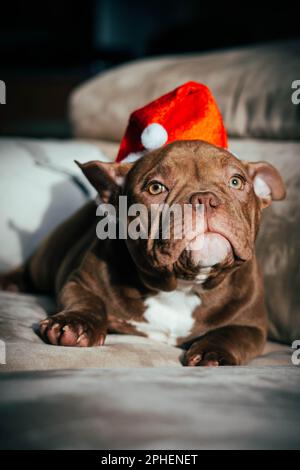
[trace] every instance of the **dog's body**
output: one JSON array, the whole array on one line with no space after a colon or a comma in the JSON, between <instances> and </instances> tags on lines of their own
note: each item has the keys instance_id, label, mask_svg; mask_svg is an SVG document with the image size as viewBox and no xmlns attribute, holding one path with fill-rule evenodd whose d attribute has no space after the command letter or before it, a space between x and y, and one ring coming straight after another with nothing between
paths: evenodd
<instances>
[{"instance_id":1,"label":"dog's body","mask_svg":"<svg viewBox=\"0 0 300 470\"><path fill-rule=\"evenodd\" d=\"M154 203L202 204L205 210L204 244L200 250L186 251L196 240L186 237L182 240L130 240L116 239L98 240L95 235L96 226L95 203L91 201L46 239L23 268L1 278L2 288L9 288L17 285L19 289L56 294L62 311L41 323L41 334L49 343L70 346L103 345L107 332L144 335L174 345L186 348L184 363L188 365L232 365L243 364L260 353L266 340L267 320L263 295L263 285L254 252L254 243L259 225L261 209L269 204L272 199L283 199L284 188L280 177L274 168L264 163L250 164L241 162L228 152L200 141L181 141L152 152L134 164L102 164L94 161L80 167L103 199L114 203L118 194L126 194L130 203L140 202L149 207ZM149 191L152 182L155 194Z\"/></svg>"}]
</instances>

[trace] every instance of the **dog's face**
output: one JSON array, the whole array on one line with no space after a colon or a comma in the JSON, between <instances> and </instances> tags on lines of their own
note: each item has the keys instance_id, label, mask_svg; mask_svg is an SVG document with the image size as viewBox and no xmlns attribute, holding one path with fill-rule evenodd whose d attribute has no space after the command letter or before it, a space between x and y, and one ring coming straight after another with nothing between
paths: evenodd
<instances>
[{"instance_id":1,"label":"dog's face","mask_svg":"<svg viewBox=\"0 0 300 470\"><path fill-rule=\"evenodd\" d=\"M111 201L116 201L116 195L123 194L127 196L128 204L143 204L148 214L148 237L127 240L128 248L140 271L141 276L148 286L167 290L176 287L176 279L182 279L200 283L212 279L221 279L227 271L252 258L262 209L270 204L273 199L284 199L285 191L281 177L275 168L265 162L251 163L241 161L227 151L201 141L178 141L146 155L134 164L102 164L98 162L91 162L81 166L82 170L98 191L101 196ZM182 212L168 218L170 225L167 236L162 238L162 231L156 229L163 220L161 208L167 204L170 209L176 205ZM149 236L155 232L161 235L157 237ZM191 217L191 223L186 223L186 217ZM132 219L129 215L128 225Z\"/></svg>"}]
</instances>

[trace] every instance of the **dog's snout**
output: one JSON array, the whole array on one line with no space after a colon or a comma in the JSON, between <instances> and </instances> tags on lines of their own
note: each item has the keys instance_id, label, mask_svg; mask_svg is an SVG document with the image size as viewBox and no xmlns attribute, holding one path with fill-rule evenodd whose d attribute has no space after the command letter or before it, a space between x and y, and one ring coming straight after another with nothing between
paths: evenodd
<instances>
[{"instance_id":1,"label":"dog's snout","mask_svg":"<svg viewBox=\"0 0 300 470\"><path fill-rule=\"evenodd\" d=\"M190 201L192 205L200 204L204 205L207 208L217 208L221 203L220 198L219 200L218 196L211 192L205 191L207 192L199 192L192 195Z\"/></svg>"}]
</instances>

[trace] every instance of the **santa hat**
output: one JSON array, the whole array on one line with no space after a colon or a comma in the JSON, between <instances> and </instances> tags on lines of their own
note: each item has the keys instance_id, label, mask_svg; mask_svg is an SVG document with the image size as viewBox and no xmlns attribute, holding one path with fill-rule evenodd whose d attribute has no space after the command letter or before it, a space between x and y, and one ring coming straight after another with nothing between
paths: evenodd
<instances>
[{"instance_id":1,"label":"santa hat","mask_svg":"<svg viewBox=\"0 0 300 470\"><path fill-rule=\"evenodd\" d=\"M227 136L222 117L212 94L207 86L192 81L186 83L143 107L133 112L130 117L126 131L122 139L116 161L135 161L147 152L177 140L203 140L220 147L227 148Z\"/></svg>"}]
</instances>

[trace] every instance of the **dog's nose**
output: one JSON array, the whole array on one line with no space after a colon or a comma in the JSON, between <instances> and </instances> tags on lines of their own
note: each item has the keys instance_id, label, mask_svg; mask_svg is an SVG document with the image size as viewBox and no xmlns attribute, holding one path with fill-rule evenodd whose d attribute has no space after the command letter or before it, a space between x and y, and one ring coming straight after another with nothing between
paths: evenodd
<instances>
[{"instance_id":1,"label":"dog's nose","mask_svg":"<svg viewBox=\"0 0 300 470\"><path fill-rule=\"evenodd\" d=\"M217 208L221 203L220 199L213 193L211 192L199 192L192 195L190 201L193 205L200 204L204 205L207 208Z\"/></svg>"}]
</instances>

